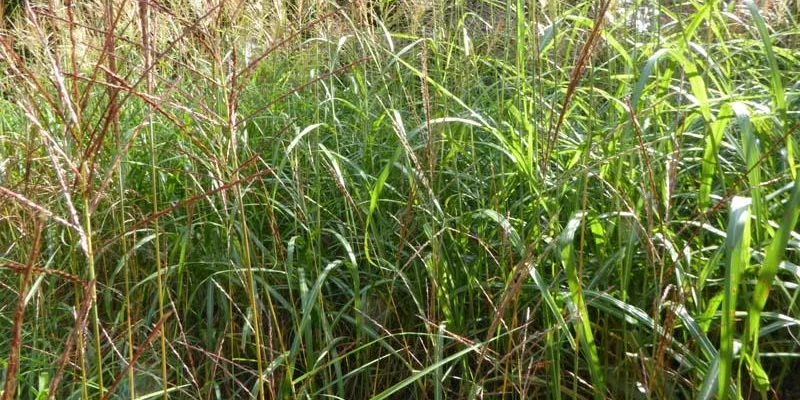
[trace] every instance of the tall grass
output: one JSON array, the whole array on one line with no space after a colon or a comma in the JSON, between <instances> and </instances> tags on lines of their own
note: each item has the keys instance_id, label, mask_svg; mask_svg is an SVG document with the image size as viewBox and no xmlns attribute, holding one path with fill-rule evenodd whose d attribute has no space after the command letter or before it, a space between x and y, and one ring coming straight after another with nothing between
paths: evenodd
<instances>
[{"instance_id":1,"label":"tall grass","mask_svg":"<svg viewBox=\"0 0 800 400\"><path fill-rule=\"evenodd\" d=\"M4 399L141 398L436 398L786 398L796 391L798 307L800 178L796 172L800 95L800 27L792 2L698 2L356 1L153 2L100 0L91 2L26 2L6 4L0 36L0 145L0 340Z\"/></svg>"}]
</instances>

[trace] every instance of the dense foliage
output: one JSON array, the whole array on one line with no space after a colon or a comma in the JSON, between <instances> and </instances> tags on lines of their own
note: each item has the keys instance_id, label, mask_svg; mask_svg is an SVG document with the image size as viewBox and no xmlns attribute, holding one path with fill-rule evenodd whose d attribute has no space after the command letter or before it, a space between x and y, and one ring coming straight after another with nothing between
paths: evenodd
<instances>
[{"instance_id":1,"label":"dense foliage","mask_svg":"<svg viewBox=\"0 0 800 400\"><path fill-rule=\"evenodd\" d=\"M10 2L0 32L0 172L0 362L4 398L197 398L471 399L476 398L787 398L799 389L792 373L799 366L800 194L798 127L800 123L800 24L794 0L759 2L617 0L609 2L497 0L250 1L170 2L90 0L71 2Z\"/></svg>"}]
</instances>

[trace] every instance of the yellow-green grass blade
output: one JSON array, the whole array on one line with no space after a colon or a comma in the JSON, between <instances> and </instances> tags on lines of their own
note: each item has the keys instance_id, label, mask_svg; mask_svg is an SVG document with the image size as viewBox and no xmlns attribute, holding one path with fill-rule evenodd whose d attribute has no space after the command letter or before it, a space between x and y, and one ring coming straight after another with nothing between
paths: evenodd
<instances>
[{"instance_id":1,"label":"yellow-green grass blade","mask_svg":"<svg viewBox=\"0 0 800 400\"><path fill-rule=\"evenodd\" d=\"M750 198L734 196L731 203L725 246L726 256L726 265L725 284L720 331L720 354L718 387L720 400L728 398L732 374L734 351L735 319L736 304L741 274L748 267L750 258L750 206L752 202Z\"/></svg>"}]
</instances>

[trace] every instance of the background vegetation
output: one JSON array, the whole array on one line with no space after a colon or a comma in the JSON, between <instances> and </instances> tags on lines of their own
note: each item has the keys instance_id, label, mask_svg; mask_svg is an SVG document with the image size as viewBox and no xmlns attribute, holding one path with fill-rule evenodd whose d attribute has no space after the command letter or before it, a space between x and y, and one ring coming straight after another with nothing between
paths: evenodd
<instances>
[{"instance_id":1,"label":"background vegetation","mask_svg":"<svg viewBox=\"0 0 800 400\"><path fill-rule=\"evenodd\" d=\"M355 0L233 1L70 0L45 2L4 2L0 45L0 214L0 367L4 384L2 398L215 399L246 398L430 399L513 398L791 398L797 394L800 260L798 158L800 111L800 5L792 0L763 3L710 1Z\"/></svg>"}]
</instances>

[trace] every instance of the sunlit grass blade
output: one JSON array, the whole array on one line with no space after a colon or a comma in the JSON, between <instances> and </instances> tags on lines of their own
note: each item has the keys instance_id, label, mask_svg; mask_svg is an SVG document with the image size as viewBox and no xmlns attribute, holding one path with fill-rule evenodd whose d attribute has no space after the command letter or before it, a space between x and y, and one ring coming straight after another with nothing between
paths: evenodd
<instances>
[{"instance_id":1,"label":"sunlit grass blade","mask_svg":"<svg viewBox=\"0 0 800 400\"><path fill-rule=\"evenodd\" d=\"M750 198L736 196L731 200L730 213L726 233L725 249L726 255L725 265L724 296L722 306L722 314L720 326L720 355L718 387L720 399L727 399L731 383L734 353L735 321L735 316L737 299L740 288L740 277L749 265L750 257L750 206L752 202Z\"/></svg>"}]
</instances>

